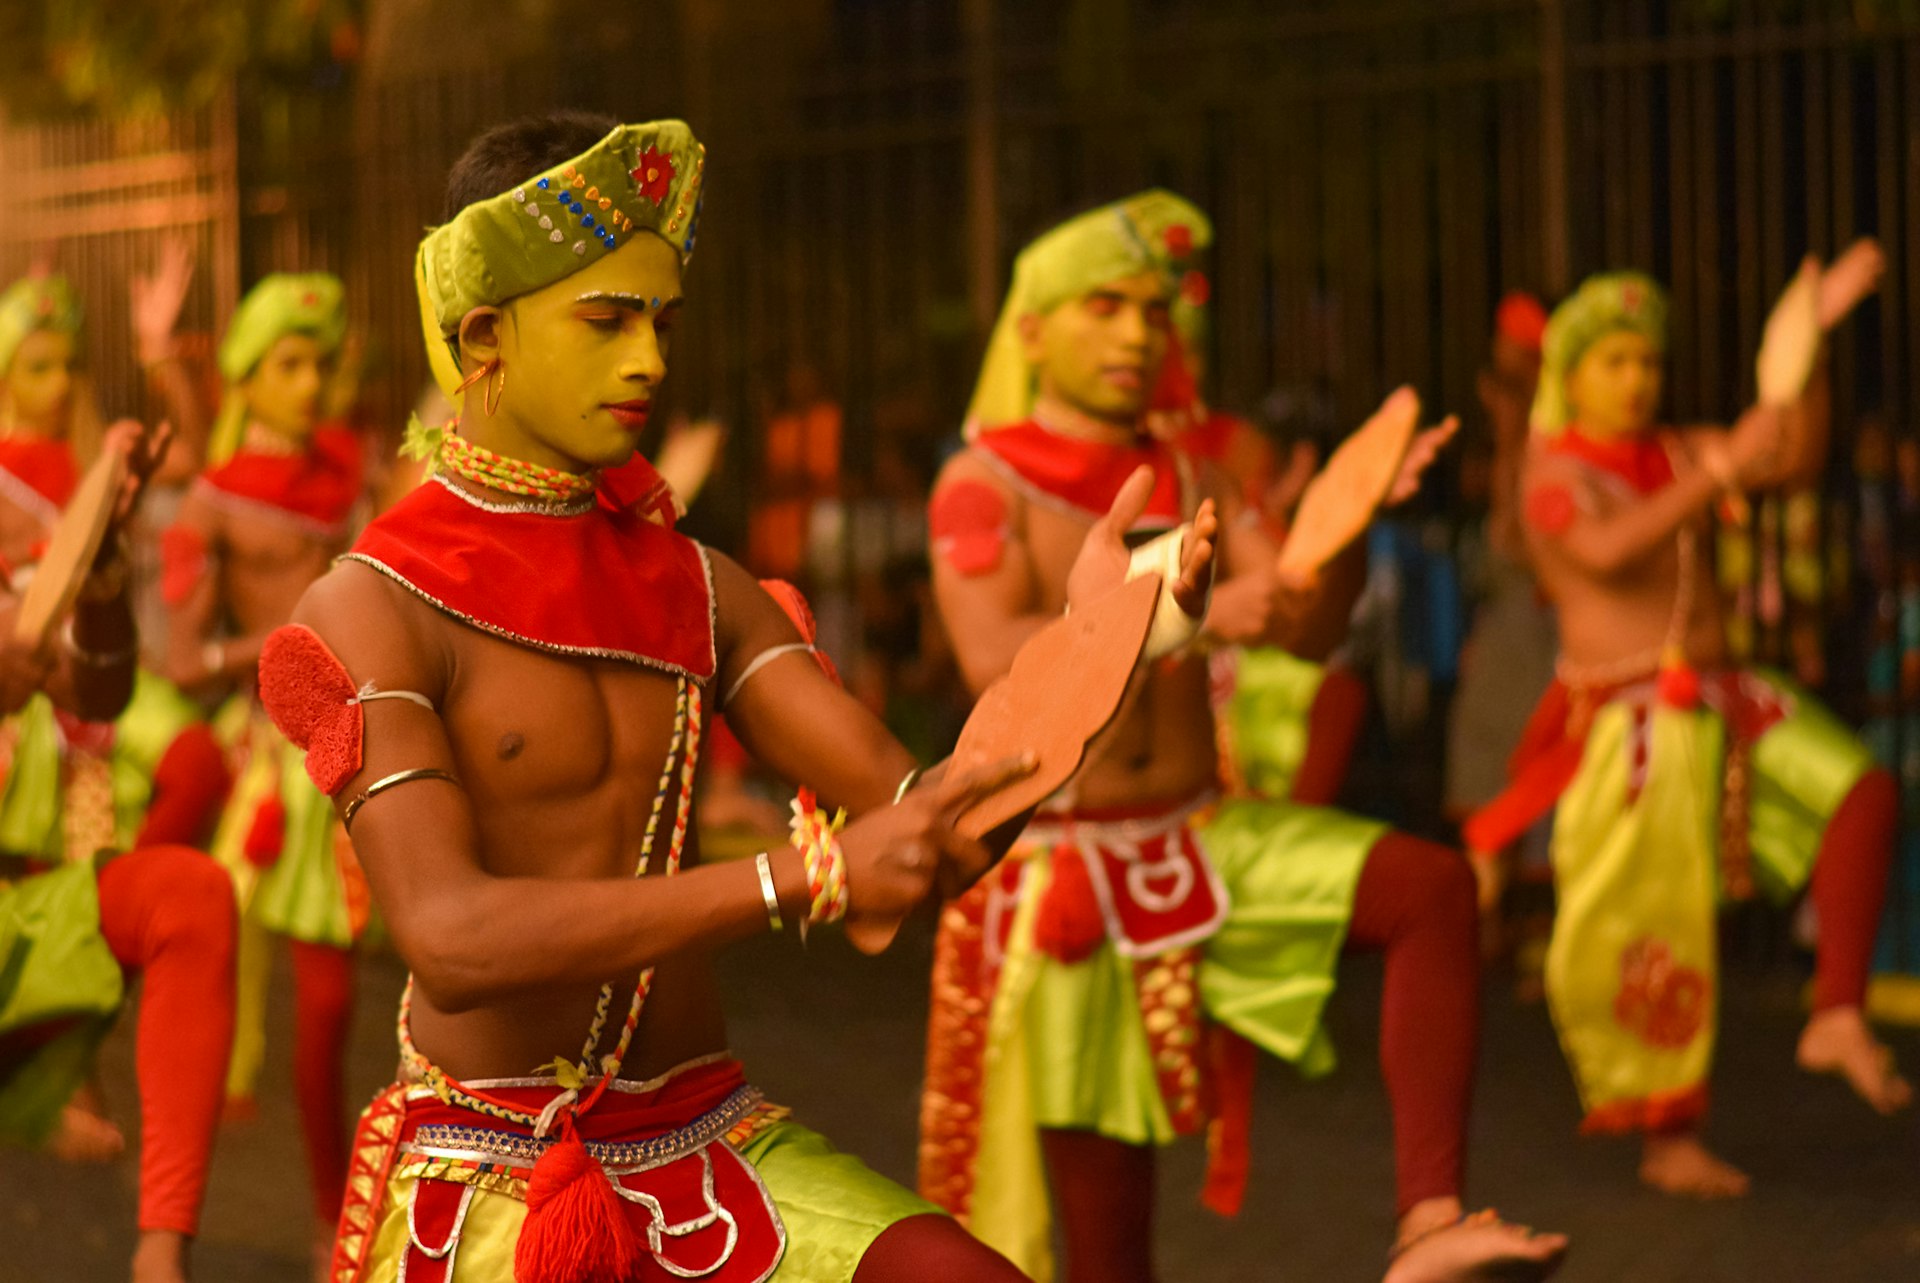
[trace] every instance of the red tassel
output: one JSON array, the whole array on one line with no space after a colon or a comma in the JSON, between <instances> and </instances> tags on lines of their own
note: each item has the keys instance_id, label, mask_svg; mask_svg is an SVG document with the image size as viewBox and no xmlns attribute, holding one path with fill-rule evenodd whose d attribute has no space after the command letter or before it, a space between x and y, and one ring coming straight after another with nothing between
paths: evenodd
<instances>
[{"instance_id":1,"label":"red tassel","mask_svg":"<svg viewBox=\"0 0 1920 1283\"><path fill-rule=\"evenodd\" d=\"M1255 1045L1223 1026L1215 1026L1212 1032L1213 1067L1218 1099L1216 1113L1210 1124L1208 1138L1208 1164L1201 1199L1203 1205L1222 1217L1236 1217L1242 1209L1250 1170L1250 1136L1256 1065Z\"/></svg>"},{"instance_id":2,"label":"red tassel","mask_svg":"<svg viewBox=\"0 0 1920 1283\"><path fill-rule=\"evenodd\" d=\"M532 1169L527 1192L527 1214L515 1249L514 1277L517 1283L628 1283L639 1278L646 1255L603 1168L569 1127L566 1135L543 1154Z\"/></svg>"},{"instance_id":3,"label":"red tassel","mask_svg":"<svg viewBox=\"0 0 1920 1283\"><path fill-rule=\"evenodd\" d=\"M1080 852L1068 847L1057 847L1051 854L1051 877L1035 918L1035 944L1044 952L1062 962L1075 963L1090 957L1106 938L1107 931L1084 859Z\"/></svg>"},{"instance_id":4,"label":"red tassel","mask_svg":"<svg viewBox=\"0 0 1920 1283\"><path fill-rule=\"evenodd\" d=\"M260 869L268 869L276 863L283 851L286 810L282 801L275 795L262 801L256 809L243 845L243 852L249 863Z\"/></svg>"}]
</instances>

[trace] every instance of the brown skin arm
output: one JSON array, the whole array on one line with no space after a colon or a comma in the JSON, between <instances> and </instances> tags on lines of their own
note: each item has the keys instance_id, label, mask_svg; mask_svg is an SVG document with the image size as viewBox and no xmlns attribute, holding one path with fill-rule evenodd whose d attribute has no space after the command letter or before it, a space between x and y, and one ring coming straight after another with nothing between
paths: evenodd
<instances>
[{"instance_id":1,"label":"brown skin arm","mask_svg":"<svg viewBox=\"0 0 1920 1283\"><path fill-rule=\"evenodd\" d=\"M1596 513L1577 503L1568 525L1556 532L1535 530L1537 535L1551 542L1572 566L1591 577L1606 579L1625 573L1655 551L1667 546L1680 529L1708 508L1719 493L1719 485L1704 468L1681 468L1673 483L1631 504L1611 505L1607 511ZM1583 483L1576 469L1534 453L1527 461L1522 478L1522 501L1536 489L1559 485L1577 492ZM1710 429L1691 429L1686 435L1691 443L1699 432L1720 439L1728 434Z\"/></svg>"},{"instance_id":2,"label":"brown skin arm","mask_svg":"<svg viewBox=\"0 0 1920 1283\"><path fill-rule=\"evenodd\" d=\"M757 671L723 709L729 726L758 761L786 781L806 780L827 808L843 807L856 816L890 803L901 780L916 766L915 760L867 707L827 677L810 654L796 651L777 656ZM756 657L773 648L800 642L799 633L780 606L737 562L718 553L709 553L719 614L729 634L713 688L722 699Z\"/></svg>"},{"instance_id":3,"label":"brown skin arm","mask_svg":"<svg viewBox=\"0 0 1920 1283\"><path fill-rule=\"evenodd\" d=\"M997 563L982 573L962 576L937 552L933 559L935 596L954 642L956 657L972 691L976 694L1011 669L1015 656L1028 639L1059 616L1045 609L1037 573L1010 504L1008 538ZM1132 555L1124 538L1148 508L1156 478L1152 468L1139 466L1117 492L1107 513L1089 526L1063 586L1067 607L1094 602L1126 581ZM1179 577L1165 588L1179 608L1195 619L1203 615L1214 577L1215 547L1219 537L1216 502L1209 496L1199 503L1181 547ZM985 483L1011 499L1006 487L976 461L961 457L944 469L938 485L964 480Z\"/></svg>"},{"instance_id":4,"label":"brown skin arm","mask_svg":"<svg viewBox=\"0 0 1920 1283\"><path fill-rule=\"evenodd\" d=\"M591 986L689 951L712 949L768 931L767 915L753 861L694 867L672 878L556 879L496 876L481 864L471 800L466 792L442 781L407 784L364 808L355 818L352 840L399 951L434 1007L449 1014L474 1009L516 993L556 986ZM393 596L401 591L350 565L323 576L303 597L294 619L320 633L356 680L375 679L386 689L413 690L442 706L454 675L451 649ZM402 700L367 704L363 768L334 799L342 805L388 774L418 767L457 772L453 749L439 715ZM792 921L804 916L807 894L800 856L785 848L773 860L782 913Z\"/></svg>"},{"instance_id":5,"label":"brown skin arm","mask_svg":"<svg viewBox=\"0 0 1920 1283\"><path fill-rule=\"evenodd\" d=\"M237 675L249 675L256 669L265 634L222 640L219 666L210 669L207 657L208 643L214 640L223 617L218 566L226 540L223 514L198 496L190 493L182 505L175 524L200 534L206 549L205 570L184 599L167 605L168 624L167 645L161 660L162 675L188 693L201 693Z\"/></svg>"},{"instance_id":6,"label":"brown skin arm","mask_svg":"<svg viewBox=\"0 0 1920 1283\"><path fill-rule=\"evenodd\" d=\"M47 679L46 691L57 706L87 721L106 722L117 718L131 700L137 660L137 631L123 577L121 589L112 596L91 600L84 594L76 606L71 623L74 646L56 644L54 666ZM80 650L96 656L118 657L110 664L91 663L81 657Z\"/></svg>"}]
</instances>

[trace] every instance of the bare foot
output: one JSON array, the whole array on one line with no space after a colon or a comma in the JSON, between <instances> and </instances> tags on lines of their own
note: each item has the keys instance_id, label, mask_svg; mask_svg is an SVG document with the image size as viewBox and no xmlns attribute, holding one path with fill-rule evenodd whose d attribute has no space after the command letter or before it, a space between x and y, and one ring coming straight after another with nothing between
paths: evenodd
<instances>
[{"instance_id":1,"label":"bare foot","mask_svg":"<svg viewBox=\"0 0 1920 1283\"><path fill-rule=\"evenodd\" d=\"M187 1283L189 1276L187 1265L189 1239L180 1233L171 1231L142 1231L132 1259L131 1283Z\"/></svg>"},{"instance_id":2,"label":"bare foot","mask_svg":"<svg viewBox=\"0 0 1920 1283\"><path fill-rule=\"evenodd\" d=\"M1750 1180L1746 1174L1712 1154L1695 1135L1685 1133L1665 1136L1648 1135L1645 1140L1639 1175L1643 1183L1670 1195L1703 1199L1721 1199L1745 1196L1749 1192Z\"/></svg>"},{"instance_id":3,"label":"bare foot","mask_svg":"<svg viewBox=\"0 0 1920 1283\"><path fill-rule=\"evenodd\" d=\"M1563 1234L1536 1234L1526 1227L1504 1223L1489 1209L1455 1222L1427 1230L1410 1238L1404 1235L1383 1283L1519 1283L1548 1278L1563 1261L1569 1239Z\"/></svg>"},{"instance_id":4,"label":"bare foot","mask_svg":"<svg viewBox=\"0 0 1920 1283\"><path fill-rule=\"evenodd\" d=\"M83 1093L77 1093L73 1102L63 1108L59 1121L46 1147L54 1156L68 1162L90 1164L111 1162L123 1154L126 1147L125 1138L119 1127L99 1112L97 1099Z\"/></svg>"},{"instance_id":5,"label":"bare foot","mask_svg":"<svg viewBox=\"0 0 1920 1283\"><path fill-rule=\"evenodd\" d=\"M1898 1073L1890 1050L1874 1038L1859 1007L1851 1006L1830 1008L1814 1013L1805 1027L1797 1049L1796 1062L1807 1071L1838 1075L1877 1112L1887 1116L1905 1107L1911 1102L1912 1088Z\"/></svg>"}]
</instances>

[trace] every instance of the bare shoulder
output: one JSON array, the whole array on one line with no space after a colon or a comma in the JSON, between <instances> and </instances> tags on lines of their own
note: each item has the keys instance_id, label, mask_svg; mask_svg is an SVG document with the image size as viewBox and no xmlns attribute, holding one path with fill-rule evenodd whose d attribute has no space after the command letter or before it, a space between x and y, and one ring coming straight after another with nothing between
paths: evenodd
<instances>
[{"instance_id":1,"label":"bare shoulder","mask_svg":"<svg viewBox=\"0 0 1920 1283\"><path fill-rule=\"evenodd\" d=\"M186 490L175 516L175 524L210 535L219 532L223 526L222 511L204 492L201 485L189 485Z\"/></svg>"},{"instance_id":2,"label":"bare shoulder","mask_svg":"<svg viewBox=\"0 0 1920 1283\"><path fill-rule=\"evenodd\" d=\"M978 483L997 493L1010 505L1018 502L1019 494L1002 473L988 461L988 455L977 446L969 445L948 459L939 471L932 492L936 496L961 483Z\"/></svg>"},{"instance_id":3,"label":"bare shoulder","mask_svg":"<svg viewBox=\"0 0 1920 1283\"><path fill-rule=\"evenodd\" d=\"M410 689L438 700L449 682L452 666L452 631L463 627L372 568L353 561L341 561L309 586L295 609L291 623L307 627L317 634L343 663L356 682L374 681L384 689Z\"/></svg>"},{"instance_id":4,"label":"bare shoulder","mask_svg":"<svg viewBox=\"0 0 1920 1283\"><path fill-rule=\"evenodd\" d=\"M732 557L710 549L703 549L710 563L715 603L717 674L723 691L728 688L742 666L769 647L800 641L799 630L762 584Z\"/></svg>"}]
</instances>

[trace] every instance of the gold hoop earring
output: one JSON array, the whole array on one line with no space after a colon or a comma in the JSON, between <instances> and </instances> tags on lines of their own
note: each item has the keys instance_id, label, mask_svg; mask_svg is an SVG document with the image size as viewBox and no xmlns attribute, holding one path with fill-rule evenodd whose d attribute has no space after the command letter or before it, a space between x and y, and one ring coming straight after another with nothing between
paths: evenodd
<instances>
[{"instance_id":1,"label":"gold hoop earring","mask_svg":"<svg viewBox=\"0 0 1920 1283\"><path fill-rule=\"evenodd\" d=\"M495 415L501 398L504 392L505 376L504 363L497 356L489 363L491 370L487 377L486 390L484 396L485 411L489 419Z\"/></svg>"}]
</instances>

